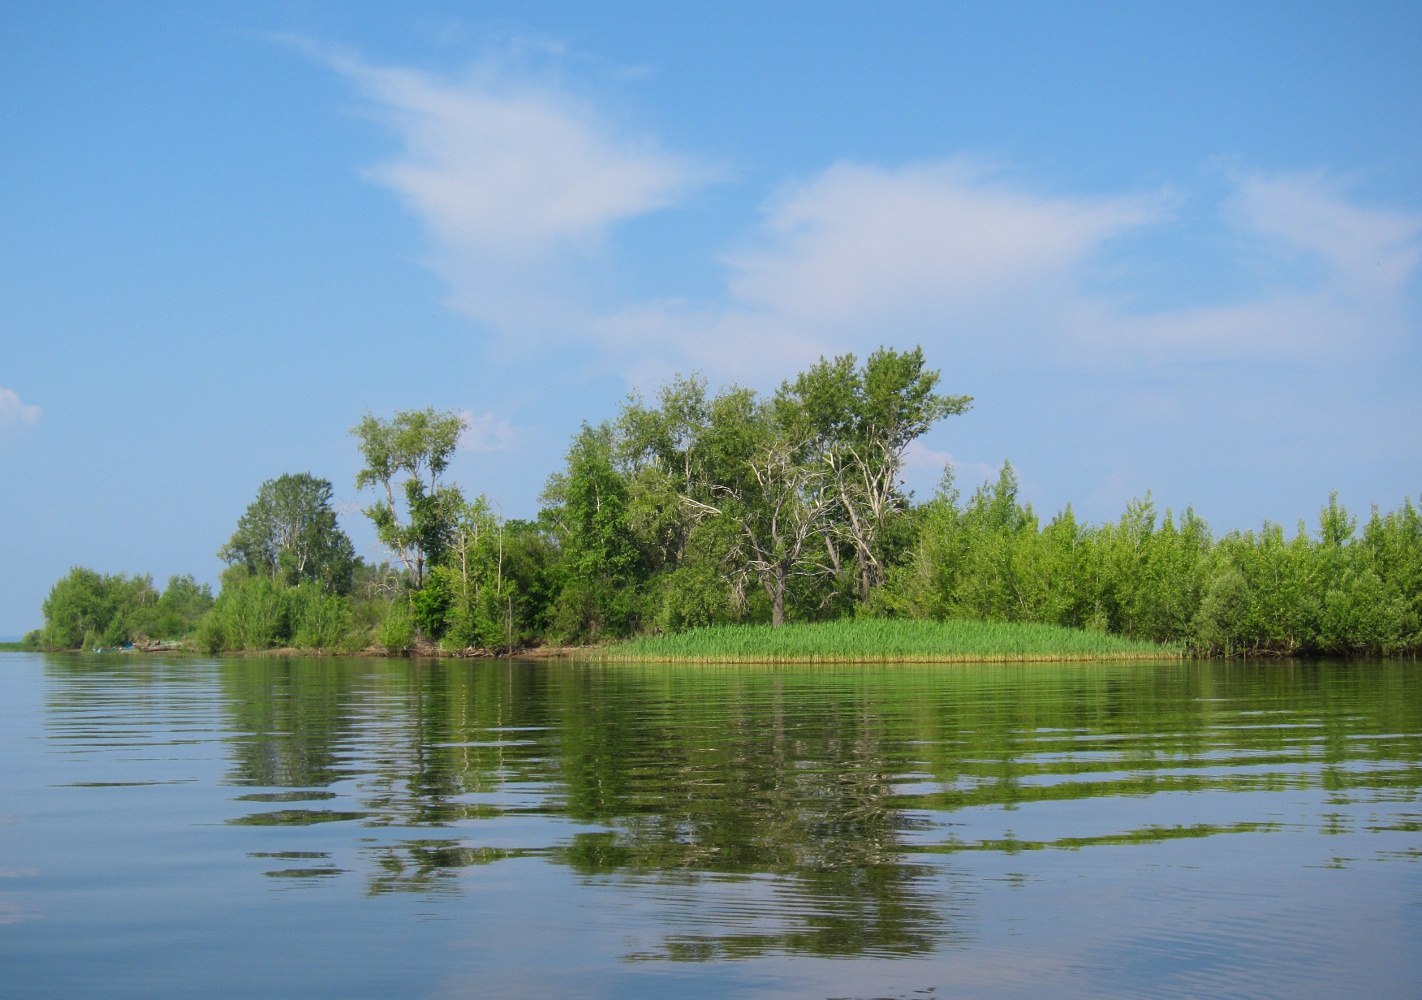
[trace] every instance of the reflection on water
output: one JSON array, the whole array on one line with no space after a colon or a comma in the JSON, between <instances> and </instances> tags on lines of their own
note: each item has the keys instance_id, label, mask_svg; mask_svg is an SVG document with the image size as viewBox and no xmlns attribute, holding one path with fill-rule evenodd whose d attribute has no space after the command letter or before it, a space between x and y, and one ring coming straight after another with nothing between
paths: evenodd
<instances>
[{"instance_id":1,"label":"reflection on water","mask_svg":"<svg viewBox=\"0 0 1422 1000\"><path fill-rule=\"evenodd\" d=\"M1295 870L1391 865L1411 893L1405 939L1417 939L1417 860L1422 854L1422 692L1416 663L906 666L851 668L694 667L249 658L206 661L45 657L45 745L83 764L63 787L74 795L149 794L155 824L187 784L219 792L196 823L273 830L230 842L256 884L330 893L333 906L353 906L342 888L358 884L361 897L506 899L498 872L563 871L568 888L540 887L551 910L572 905L579 886L626 908L616 961L702 963L780 956L886 958L944 956L978 949L1004 956L999 893L1037 893L1054 918L1092 907L1094 882L1130 866L1135 879L1112 906L1169 899L1226 923L1241 916L1225 885L1195 897L1200 878L1139 867L1168 862L1180 872L1229 866L1244 854ZM1274 932L1243 924L1230 933L1172 923L1170 941L1139 942L1114 965L1175 963L1172 991L1218 991L1226 975L1239 991L1269 993L1279 981L1239 975ZM216 771L168 776L153 761L214 761ZM1038 933L1044 943L1070 934L1069 921ZM1277 930L1280 937L1311 928L1311 915ZM1258 903L1287 914L1288 900ZM1012 973L992 984L1011 994Z\"/></svg>"}]
</instances>

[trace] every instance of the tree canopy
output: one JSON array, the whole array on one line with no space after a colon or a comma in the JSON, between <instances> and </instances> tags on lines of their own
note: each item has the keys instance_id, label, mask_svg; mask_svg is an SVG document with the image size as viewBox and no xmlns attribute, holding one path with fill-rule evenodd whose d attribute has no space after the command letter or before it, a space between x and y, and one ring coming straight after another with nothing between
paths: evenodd
<instances>
[{"instance_id":1,"label":"tree canopy","mask_svg":"<svg viewBox=\"0 0 1422 1000\"><path fill-rule=\"evenodd\" d=\"M903 484L904 459L912 443L943 419L967 411L970 397L943 393L921 350L880 349L861 361L852 354L822 359L769 394L730 384L713 392L702 376L674 377L649 398L631 395L612 419L579 427L545 489L536 520L507 519L482 493L470 499L445 477L465 423L457 413L412 409L383 420L367 413L354 430L364 462L355 484L377 494L365 510L393 561L372 566L356 558L331 506L332 484L304 472L264 482L220 554L229 564L217 600L191 577L174 577L160 595L147 576L106 575L78 567L55 585L44 604L45 628L27 638L32 645L71 648L186 635L208 650L269 648L506 650L530 643L583 643L718 624L779 624L864 617L1042 623L1180 644L1203 654L1390 654L1422 651L1422 516L1409 498L1395 511L1360 519L1331 495L1312 533L1301 524L1292 538L1278 525L1216 537L1194 512L1159 512L1150 494L1132 501L1116 522L1083 524L1070 506L1044 519L1026 502L1011 464L963 499L948 467L936 495L917 504Z\"/></svg>"},{"instance_id":2,"label":"tree canopy","mask_svg":"<svg viewBox=\"0 0 1422 1000\"><path fill-rule=\"evenodd\" d=\"M367 412L351 433L358 438L365 465L357 474L355 483L358 490L373 488L383 494L363 510L374 524L380 541L396 555L410 575L415 590L423 588L426 566L439 562L449 546L463 500L457 489L439 482L468 423L460 414L427 409L397 412L390 420L381 420Z\"/></svg>"},{"instance_id":3,"label":"tree canopy","mask_svg":"<svg viewBox=\"0 0 1422 1000\"><path fill-rule=\"evenodd\" d=\"M332 485L328 480L316 478L308 473L284 474L261 484L256 497L240 518L234 534L217 554L230 565L243 565L249 573L293 585L305 581L316 583L325 593L349 593L356 558L350 538L339 528L332 504Z\"/></svg>"}]
</instances>

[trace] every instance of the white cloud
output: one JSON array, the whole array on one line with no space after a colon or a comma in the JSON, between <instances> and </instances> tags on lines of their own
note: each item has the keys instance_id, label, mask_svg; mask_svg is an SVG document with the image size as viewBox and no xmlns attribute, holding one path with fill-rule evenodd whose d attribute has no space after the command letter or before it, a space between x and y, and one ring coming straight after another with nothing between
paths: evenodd
<instances>
[{"instance_id":1,"label":"white cloud","mask_svg":"<svg viewBox=\"0 0 1422 1000\"><path fill-rule=\"evenodd\" d=\"M37 421L42 413L40 407L24 403L16 392L10 389L0 388L0 425L9 425L19 423L33 423Z\"/></svg>"},{"instance_id":2,"label":"white cloud","mask_svg":"<svg viewBox=\"0 0 1422 1000\"><path fill-rule=\"evenodd\" d=\"M1407 288L1422 261L1422 215L1362 206L1349 199L1342 185L1320 172L1297 175L1237 174L1234 192L1223 206L1223 219L1240 240L1238 267L1251 266L1261 274L1254 294L1231 302L1203 304L1149 314L1132 314L1102 301L1078 301L1070 324L1081 344L1096 358L1114 357L1118 362L1168 363L1186 361L1284 360L1320 365L1387 348L1405 336L1408 328Z\"/></svg>"},{"instance_id":3,"label":"white cloud","mask_svg":"<svg viewBox=\"0 0 1422 1000\"><path fill-rule=\"evenodd\" d=\"M1350 202L1340 184L1318 171L1301 175L1270 177L1253 173L1237 179L1237 193L1228 206L1241 228L1274 240L1283 255L1313 255L1326 265L1329 285L1361 296L1394 295L1401 291L1422 260L1422 215L1364 207Z\"/></svg>"},{"instance_id":4,"label":"white cloud","mask_svg":"<svg viewBox=\"0 0 1422 1000\"><path fill-rule=\"evenodd\" d=\"M1253 291L1237 299L1151 311L1131 310L1122 299L1092 289L1092 279L1114 263L1112 240L1170 220L1166 195L1093 198L1028 193L989 173L952 162L894 170L839 164L772 202L755 245L728 256L727 296L720 308L676 301L639 304L600 321L595 330L609 350L635 356L633 371L647 369L649 357L684 359L693 365L745 378L770 370L784 373L824 353L869 349L880 343L925 343L940 357L979 356L1010 367L1030 358L1068 366L1106 367L1269 360L1324 364L1394 344L1407 330L1407 290L1422 258L1422 220L1413 214L1359 206L1325 175L1239 177L1212 225L1234 235L1235 255L1224 267L1255 270Z\"/></svg>"},{"instance_id":5,"label":"white cloud","mask_svg":"<svg viewBox=\"0 0 1422 1000\"><path fill-rule=\"evenodd\" d=\"M720 308L681 302L639 303L601 321L595 331L609 349L636 356L641 367L647 355L674 352L696 366L744 377L770 370L785 372L826 352L869 349L883 342L947 342L960 349L999 348L1053 322L1059 326L1063 303L1074 300L1079 272L1112 238L1165 218L1164 197L1131 195L1107 199L1040 195L1013 188L988 171L955 161L890 170L842 163L782 194L769 205L753 245L727 256L727 298Z\"/></svg>"},{"instance_id":6,"label":"white cloud","mask_svg":"<svg viewBox=\"0 0 1422 1000\"><path fill-rule=\"evenodd\" d=\"M684 192L713 178L713 172L703 164L661 149L652 139L620 136L593 108L554 88L518 80L491 63L455 82L407 68L375 66L347 54L325 54L326 61L352 81L402 143L399 154L366 170L369 178L393 190L427 229L432 240L431 266L449 283L453 306L476 320L491 322L504 332L533 330L566 319L576 304L568 301L567 286L577 281L588 260L616 224L674 203Z\"/></svg>"},{"instance_id":7,"label":"white cloud","mask_svg":"<svg viewBox=\"0 0 1422 1000\"><path fill-rule=\"evenodd\" d=\"M1422 259L1422 216L1358 204L1339 181L1322 172L1283 176L1238 172L1229 177L1233 191L1203 223L1175 219L1175 197L1167 193L1091 196L1035 191L1006 173L957 159L892 168L840 162L768 199L759 224L724 258L724 292L702 300L609 301L600 251L618 224L668 206L714 176L704 163L663 150L653 139L620 135L593 106L494 61L454 80L323 51L318 55L350 80L401 142L399 152L366 174L395 193L430 233L429 263L449 284L452 307L504 334L503 346L522 351L556 338L638 383L690 368L765 384L826 353L919 343L953 363L1131 368L1178 364L1282 360L1318 365L1387 348L1410 330L1410 289ZM1172 284L1158 275L1198 265L1199 245L1221 244L1227 247L1214 267L1253 284L1232 299L1199 295L1179 306L1150 310L1131 305ZM1155 278L1122 278L1142 253L1157 254ZM1147 251L1121 241L1150 229L1163 239ZM1190 244L1186 225L1212 227L1211 240ZM1184 234L1187 247L1167 245Z\"/></svg>"},{"instance_id":8,"label":"white cloud","mask_svg":"<svg viewBox=\"0 0 1422 1000\"><path fill-rule=\"evenodd\" d=\"M1033 287L1057 287L1110 238L1162 217L1159 199L1136 197L1093 199L1032 195L996 181L990 173L953 162L891 170L840 163L778 200L766 214L763 246L731 256L730 293L740 303L815 324L859 325L907 314L973 309Z\"/></svg>"},{"instance_id":9,"label":"white cloud","mask_svg":"<svg viewBox=\"0 0 1422 1000\"><path fill-rule=\"evenodd\" d=\"M461 450L479 452L512 450L522 436L520 430L501 418L492 413L477 415L468 410L461 410L460 415L466 420L466 428L459 438L458 446Z\"/></svg>"}]
</instances>

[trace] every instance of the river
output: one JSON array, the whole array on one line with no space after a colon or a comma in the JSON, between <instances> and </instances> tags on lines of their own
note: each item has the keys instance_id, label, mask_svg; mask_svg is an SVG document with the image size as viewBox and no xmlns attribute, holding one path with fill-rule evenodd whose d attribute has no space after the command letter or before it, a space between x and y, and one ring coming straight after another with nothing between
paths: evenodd
<instances>
[{"instance_id":1,"label":"river","mask_svg":"<svg viewBox=\"0 0 1422 1000\"><path fill-rule=\"evenodd\" d=\"M825 998L1418 996L1422 991L1422 669L1417 662L1072 664L821 667L689 667L549 662L2 655L0 670L0 997L821 997Z\"/></svg>"}]
</instances>

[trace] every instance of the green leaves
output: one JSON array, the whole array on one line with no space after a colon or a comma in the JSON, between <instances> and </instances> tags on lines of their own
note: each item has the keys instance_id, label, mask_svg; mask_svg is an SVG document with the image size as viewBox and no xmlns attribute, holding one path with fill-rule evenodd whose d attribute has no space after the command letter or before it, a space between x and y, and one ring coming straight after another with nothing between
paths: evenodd
<instances>
[{"instance_id":1,"label":"green leaves","mask_svg":"<svg viewBox=\"0 0 1422 1000\"><path fill-rule=\"evenodd\" d=\"M363 510L376 529L379 538L403 563L416 590L423 586L426 567L438 563L447 548L462 499L457 490L438 483L468 423L460 414L429 409L397 412L388 422L366 413L351 433L359 438L365 465L356 475L356 489L376 488L385 494Z\"/></svg>"},{"instance_id":2,"label":"green leaves","mask_svg":"<svg viewBox=\"0 0 1422 1000\"><path fill-rule=\"evenodd\" d=\"M45 623L36 641L45 649L67 649L120 646L140 635L153 635L162 617L159 593L153 588L151 577L103 574L76 566L63 578L55 583L42 605ZM180 624L191 624L181 619Z\"/></svg>"},{"instance_id":3,"label":"green leaves","mask_svg":"<svg viewBox=\"0 0 1422 1000\"><path fill-rule=\"evenodd\" d=\"M566 469L550 478L545 497L562 555L563 588L553 615L568 636L620 635L655 622L663 628L765 612L778 624L790 613L826 615L866 600L883 581L885 568L910 549L912 530L898 524L909 506L900 489L903 450L941 417L966 410L970 398L937 394L938 372L926 369L921 351L876 350L861 367L853 355L822 360L769 398L733 384L709 397L703 377L675 378L658 392L655 405L634 394L614 421L581 429L568 453ZM747 589L765 591L764 605L748 602Z\"/></svg>"},{"instance_id":4,"label":"green leaves","mask_svg":"<svg viewBox=\"0 0 1422 1000\"><path fill-rule=\"evenodd\" d=\"M235 533L217 554L231 565L244 565L250 573L291 585L310 580L329 593L349 593L356 556L350 540L338 526L332 503L332 484L327 480L304 473L283 475L263 483L255 499L240 518Z\"/></svg>"},{"instance_id":5,"label":"green leaves","mask_svg":"<svg viewBox=\"0 0 1422 1000\"><path fill-rule=\"evenodd\" d=\"M1015 476L1007 465L995 484L985 484L961 507L950 482L925 509L911 558L893 573L878 605L888 612L922 618L1022 621L1096 628L1137 639L1185 643L1204 655L1315 654L1390 654L1421 649L1422 522L1410 500L1386 517L1375 511L1358 539L1355 520L1333 497L1324 508L1316 538L1304 531L1287 541L1280 526L1266 523L1260 532L1235 532L1214 540L1205 522L1188 509L1180 518L1158 516L1149 496L1131 502L1118 521L1098 526L1079 526L1068 508L1041 529L1030 507L1019 503Z\"/></svg>"},{"instance_id":6,"label":"green leaves","mask_svg":"<svg viewBox=\"0 0 1422 1000\"><path fill-rule=\"evenodd\" d=\"M383 484L404 474L416 479L428 478L433 484L445 470L467 423L463 417L453 412L438 412L428 407L422 410L397 412L390 421L382 421L367 412L352 433L360 438L360 450L367 464L356 476L356 487L362 489L373 484Z\"/></svg>"}]
</instances>

